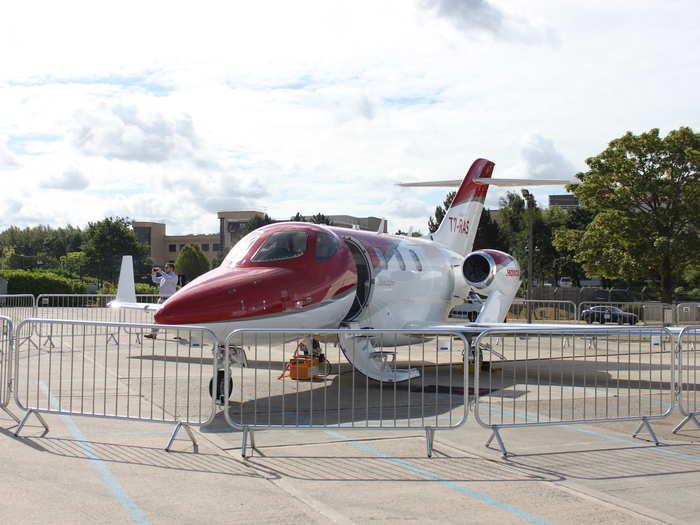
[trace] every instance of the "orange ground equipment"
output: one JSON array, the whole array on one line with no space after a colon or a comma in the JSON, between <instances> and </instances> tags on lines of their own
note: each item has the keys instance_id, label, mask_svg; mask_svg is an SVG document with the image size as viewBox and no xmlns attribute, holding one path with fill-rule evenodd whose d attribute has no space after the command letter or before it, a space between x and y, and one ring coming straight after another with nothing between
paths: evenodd
<instances>
[{"instance_id":1,"label":"orange ground equipment","mask_svg":"<svg viewBox=\"0 0 700 525\"><path fill-rule=\"evenodd\" d=\"M313 380L320 376L327 376L331 371L330 363L327 362L323 353L309 353L306 346L300 342L292 357L285 366L283 372L277 379L281 379L288 377L295 380ZM317 345L316 340L313 345Z\"/></svg>"}]
</instances>

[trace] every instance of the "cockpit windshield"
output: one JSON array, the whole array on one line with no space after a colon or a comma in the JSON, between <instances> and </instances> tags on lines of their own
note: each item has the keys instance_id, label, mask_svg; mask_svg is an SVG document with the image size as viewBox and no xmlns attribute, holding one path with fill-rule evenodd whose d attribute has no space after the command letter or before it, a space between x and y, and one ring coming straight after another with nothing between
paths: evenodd
<instances>
[{"instance_id":1,"label":"cockpit windshield","mask_svg":"<svg viewBox=\"0 0 700 525\"><path fill-rule=\"evenodd\" d=\"M234 266L245 257L252 246L258 239L262 235L263 231L259 230L252 231L237 242L225 258L223 265L231 267Z\"/></svg>"},{"instance_id":2,"label":"cockpit windshield","mask_svg":"<svg viewBox=\"0 0 700 525\"><path fill-rule=\"evenodd\" d=\"M306 232L300 231L285 231L274 233L266 240L251 259L252 262L267 262L276 261L294 258L304 255L307 249L308 236Z\"/></svg>"}]
</instances>

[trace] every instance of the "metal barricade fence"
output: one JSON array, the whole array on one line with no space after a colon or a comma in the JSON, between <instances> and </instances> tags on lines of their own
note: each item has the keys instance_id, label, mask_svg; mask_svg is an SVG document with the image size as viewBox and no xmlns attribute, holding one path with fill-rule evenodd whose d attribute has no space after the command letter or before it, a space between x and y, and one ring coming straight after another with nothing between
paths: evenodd
<instances>
[{"instance_id":1,"label":"metal barricade fence","mask_svg":"<svg viewBox=\"0 0 700 525\"><path fill-rule=\"evenodd\" d=\"M534 326L526 329L497 329L485 331L475 341L479 348L489 348L497 344L505 360L491 363L482 371L479 356L474 389L484 393L474 408L474 416L478 423L493 430L487 445L495 438L503 454L508 454L498 430L505 428L545 425L639 420L640 424L635 436L645 427L654 441L659 443L648 421L668 416L674 407L674 337L667 329L659 327L601 328L585 327L564 330L540 329Z\"/></svg>"},{"instance_id":2,"label":"metal barricade fence","mask_svg":"<svg viewBox=\"0 0 700 525\"><path fill-rule=\"evenodd\" d=\"M576 304L572 301L540 300L516 300L511 305L507 317L509 321L520 321L527 320L528 316L528 309L530 309L530 313L533 323L543 322L548 323L554 321L570 322L577 320L577 309Z\"/></svg>"},{"instance_id":3,"label":"metal barricade fence","mask_svg":"<svg viewBox=\"0 0 700 525\"><path fill-rule=\"evenodd\" d=\"M700 323L700 302L695 302L693 303L681 303L676 306L676 316L675 323L682 324L695 325Z\"/></svg>"},{"instance_id":4,"label":"metal barricade fence","mask_svg":"<svg viewBox=\"0 0 700 525\"><path fill-rule=\"evenodd\" d=\"M0 408L6 411L10 396L11 365L11 361L13 338L13 324L11 319L4 316L0 316Z\"/></svg>"},{"instance_id":5,"label":"metal barricade fence","mask_svg":"<svg viewBox=\"0 0 700 525\"><path fill-rule=\"evenodd\" d=\"M672 432L676 434L691 420L700 428L700 421L696 418L700 413L700 375L698 371L700 367L700 326L688 326L683 329L678 338L678 362L677 366L678 374L677 385L678 405L680 411L685 418Z\"/></svg>"},{"instance_id":6,"label":"metal barricade fence","mask_svg":"<svg viewBox=\"0 0 700 525\"><path fill-rule=\"evenodd\" d=\"M43 294L37 297L35 317L54 319L77 320L100 322L114 322L144 324L153 322L153 313L143 310L121 309L110 308L108 304L115 299L115 295L91 294ZM147 295L138 295L137 302L157 302L159 296Z\"/></svg>"},{"instance_id":7,"label":"metal barricade fence","mask_svg":"<svg viewBox=\"0 0 700 525\"><path fill-rule=\"evenodd\" d=\"M231 427L243 429L242 453L245 457L248 432L261 428L346 428L425 429L428 457L431 453L434 430L459 427L466 421L469 390L465 362L468 344L463 335L449 331L365 330L272 330L246 329L233 332L226 337L224 366L219 393L231 388L231 395L223 398L225 419ZM371 369L375 380L362 373ZM354 356L346 361L344 354Z\"/></svg>"},{"instance_id":8,"label":"metal barricade fence","mask_svg":"<svg viewBox=\"0 0 700 525\"><path fill-rule=\"evenodd\" d=\"M35 302L33 294L9 294L7 295L0 295L0 315L10 318L15 324L27 318L35 316Z\"/></svg>"},{"instance_id":9,"label":"metal barricade fence","mask_svg":"<svg viewBox=\"0 0 700 525\"><path fill-rule=\"evenodd\" d=\"M14 433L18 434L33 412L49 431L40 413L50 413L172 423L176 424L168 449L183 424L196 447L196 443L187 425L202 425L212 420L215 412L216 382L212 381L219 367L217 357L219 345L213 332L200 327L112 323L47 319L28 319L17 325L14 355L14 394L17 405L28 412Z\"/></svg>"}]
</instances>

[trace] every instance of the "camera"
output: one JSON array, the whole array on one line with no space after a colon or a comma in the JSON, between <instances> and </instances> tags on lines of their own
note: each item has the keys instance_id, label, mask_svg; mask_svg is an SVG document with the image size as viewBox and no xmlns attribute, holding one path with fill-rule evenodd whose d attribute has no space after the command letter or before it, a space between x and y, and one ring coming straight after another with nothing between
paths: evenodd
<instances>
[{"instance_id":1,"label":"camera","mask_svg":"<svg viewBox=\"0 0 700 525\"><path fill-rule=\"evenodd\" d=\"M159 267L153 267L152 269L152 273L157 273L161 272L161 268Z\"/></svg>"}]
</instances>

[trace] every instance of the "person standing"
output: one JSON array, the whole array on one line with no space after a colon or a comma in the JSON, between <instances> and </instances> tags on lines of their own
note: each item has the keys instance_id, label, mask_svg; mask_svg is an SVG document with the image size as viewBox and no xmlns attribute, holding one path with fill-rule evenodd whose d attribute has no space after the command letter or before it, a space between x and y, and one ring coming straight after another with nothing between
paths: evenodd
<instances>
[{"instance_id":1,"label":"person standing","mask_svg":"<svg viewBox=\"0 0 700 525\"><path fill-rule=\"evenodd\" d=\"M167 263L164 267L164 272L158 267L154 267L152 270L152 281L159 286L159 295L158 304L162 304L164 302L175 293L178 281L178 276L172 263ZM145 337L155 339L159 329L152 329L150 334L146 334Z\"/></svg>"}]
</instances>

